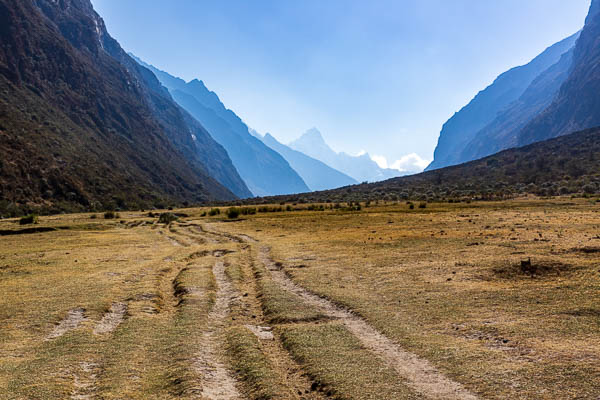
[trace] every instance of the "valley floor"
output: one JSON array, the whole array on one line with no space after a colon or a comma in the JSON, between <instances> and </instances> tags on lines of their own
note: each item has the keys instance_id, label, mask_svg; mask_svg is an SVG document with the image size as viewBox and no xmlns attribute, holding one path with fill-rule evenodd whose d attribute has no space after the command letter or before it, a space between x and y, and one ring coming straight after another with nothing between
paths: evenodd
<instances>
[{"instance_id":1,"label":"valley floor","mask_svg":"<svg viewBox=\"0 0 600 400\"><path fill-rule=\"evenodd\" d=\"M38 225L19 226L14 220L0 220L0 398L5 399L425 399L597 399L600 390L600 202L566 199L528 199L493 203L428 204L426 208L411 209L404 203L373 206L357 211L328 210L260 213L229 221L224 217L201 217L202 209L180 210L188 215L166 226L143 212L124 212L114 221L83 214L42 217Z\"/></svg>"}]
</instances>

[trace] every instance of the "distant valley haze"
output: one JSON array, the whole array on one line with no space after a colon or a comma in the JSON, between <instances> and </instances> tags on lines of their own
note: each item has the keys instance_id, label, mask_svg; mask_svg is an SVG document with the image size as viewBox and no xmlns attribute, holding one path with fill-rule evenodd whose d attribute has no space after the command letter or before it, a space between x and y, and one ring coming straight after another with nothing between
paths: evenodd
<instances>
[{"instance_id":1,"label":"distant valley haze","mask_svg":"<svg viewBox=\"0 0 600 400\"><path fill-rule=\"evenodd\" d=\"M159 69L188 81L199 79L251 128L264 135L268 133L282 145L294 142L313 126L317 128L332 150L354 156L366 153L381 167L400 170L402 174L418 172L431 163L442 125L499 75L513 67L526 64L547 48L582 29L590 0L505 0L501 1L455 0L402 1L386 0L370 1L348 0L283 2L274 0L247 1L233 0L215 2L188 0L173 2L132 0L128 1L92 0L93 5L105 21L109 32L124 48Z\"/></svg>"}]
</instances>

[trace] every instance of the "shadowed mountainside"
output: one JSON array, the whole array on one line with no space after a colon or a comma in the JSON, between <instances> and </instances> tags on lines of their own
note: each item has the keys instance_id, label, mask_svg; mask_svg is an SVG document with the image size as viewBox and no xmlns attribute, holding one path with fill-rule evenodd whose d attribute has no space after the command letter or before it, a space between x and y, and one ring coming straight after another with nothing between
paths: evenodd
<instances>
[{"instance_id":1,"label":"shadowed mountainside","mask_svg":"<svg viewBox=\"0 0 600 400\"><path fill-rule=\"evenodd\" d=\"M481 130L462 152L460 160L468 161L484 157L507 148L519 146L518 137L523 127L548 106L549 106L556 96L562 83L566 80L571 69L573 53L573 48L563 55L559 61L537 77L521 96L502 111L498 115L493 121Z\"/></svg>"},{"instance_id":2,"label":"shadowed mountainside","mask_svg":"<svg viewBox=\"0 0 600 400\"><path fill-rule=\"evenodd\" d=\"M558 95L551 105L528 124L519 134L518 143L522 145L559 136L578 130L594 127L600 125L600 72L598 68L600 64L600 0L593 0L584 28L574 50L573 59L573 65L569 76L562 86Z\"/></svg>"},{"instance_id":3,"label":"shadowed mountainside","mask_svg":"<svg viewBox=\"0 0 600 400\"><path fill-rule=\"evenodd\" d=\"M522 113L514 124L511 120L515 114L519 114L523 108L519 103L521 97L532 83L543 73L557 63L561 62L561 56L574 46L579 34L577 33L548 48L529 63L512 69L502 74L490 85L475 96L466 106L456 113L446 122L442 128L434 154L434 160L425 170L431 170L468 161L477 154L490 153L485 146L494 138L503 137L505 130L516 129L523 119L528 120L533 117L529 113L537 111L536 104L540 103L544 104L548 102L547 91L535 89L530 92L546 95L544 99L521 99L525 104L531 108ZM492 124L482 135L488 137L472 145L470 150L465 150L488 124ZM501 140L494 147L500 149L510 147ZM512 135L508 134L509 142ZM514 107L510 104L516 101Z\"/></svg>"},{"instance_id":4,"label":"shadowed mountainside","mask_svg":"<svg viewBox=\"0 0 600 400\"><path fill-rule=\"evenodd\" d=\"M1 209L15 209L39 206L52 210L151 206L173 203L184 204L233 199L237 197L213 177L211 171L243 192L245 187L222 147L215 143L199 124L186 117L149 71L135 65L107 33L102 20L94 11L88 0L67 0L59 2L39 0L32 3L13 0L0 0L0 147L3 156L0 162L0 193L2 200Z\"/></svg>"}]
</instances>

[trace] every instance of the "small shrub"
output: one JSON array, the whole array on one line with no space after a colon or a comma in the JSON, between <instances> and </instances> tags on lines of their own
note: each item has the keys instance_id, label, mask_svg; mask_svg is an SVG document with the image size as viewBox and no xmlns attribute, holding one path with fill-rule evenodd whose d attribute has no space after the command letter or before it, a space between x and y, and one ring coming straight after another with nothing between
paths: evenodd
<instances>
[{"instance_id":1,"label":"small shrub","mask_svg":"<svg viewBox=\"0 0 600 400\"><path fill-rule=\"evenodd\" d=\"M220 209L218 208L211 208L213 209L209 210L208 214L209 216L213 216L220 215Z\"/></svg>"},{"instance_id":2,"label":"small shrub","mask_svg":"<svg viewBox=\"0 0 600 400\"><path fill-rule=\"evenodd\" d=\"M19 223L21 225L33 224L37 224L38 222L38 216L35 214L30 214L26 216L20 218Z\"/></svg>"},{"instance_id":3,"label":"small shrub","mask_svg":"<svg viewBox=\"0 0 600 400\"><path fill-rule=\"evenodd\" d=\"M208 214L207 213L205 210L204 212L202 212L200 216L203 217L204 217Z\"/></svg>"},{"instance_id":4,"label":"small shrub","mask_svg":"<svg viewBox=\"0 0 600 400\"><path fill-rule=\"evenodd\" d=\"M596 192L596 188L595 185L591 184L586 184L588 185L583 186L583 190L585 194L593 194Z\"/></svg>"},{"instance_id":5,"label":"small shrub","mask_svg":"<svg viewBox=\"0 0 600 400\"><path fill-rule=\"evenodd\" d=\"M97 219L97 215L96 214L92 214L90 217L90 219Z\"/></svg>"},{"instance_id":6,"label":"small shrub","mask_svg":"<svg viewBox=\"0 0 600 400\"><path fill-rule=\"evenodd\" d=\"M114 219L120 217L113 211L108 211L104 213L104 219Z\"/></svg>"},{"instance_id":7,"label":"small shrub","mask_svg":"<svg viewBox=\"0 0 600 400\"><path fill-rule=\"evenodd\" d=\"M229 208L227 212L227 217L230 219L234 219L238 218L240 214L240 210L237 208Z\"/></svg>"},{"instance_id":8,"label":"small shrub","mask_svg":"<svg viewBox=\"0 0 600 400\"><path fill-rule=\"evenodd\" d=\"M413 210L415 207L413 203L410 203L409 205L409 209Z\"/></svg>"},{"instance_id":9,"label":"small shrub","mask_svg":"<svg viewBox=\"0 0 600 400\"><path fill-rule=\"evenodd\" d=\"M427 203L425 202L420 202L419 204L419 208L421 209L425 209L427 207Z\"/></svg>"},{"instance_id":10,"label":"small shrub","mask_svg":"<svg viewBox=\"0 0 600 400\"><path fill-rule=\"evenodd\" d=\"M164 224L168 224L170 223L178 220L178 218L175 214L168 212L166 213L162 213L159 217L159 218L158 222Z\"/></svg>"}]
</instances>

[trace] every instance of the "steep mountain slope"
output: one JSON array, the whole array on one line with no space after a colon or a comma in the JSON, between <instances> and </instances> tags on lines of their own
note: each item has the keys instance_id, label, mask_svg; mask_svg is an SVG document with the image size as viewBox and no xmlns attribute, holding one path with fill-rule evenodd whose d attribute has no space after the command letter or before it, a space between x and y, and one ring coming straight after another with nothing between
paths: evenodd
<instances>
[{"instance_id":1,"label":"steep mountain slope","mask_svg":"<svg viewBox=\"0 0 600 400\"><path fill-rule=\"evenodd\" d=\"M315 127L306 132L299 138L289 144L291 148L323 162L329 166L348 175L357 181L362 182L366 181L371 182L379 181L402 175L400 171L392 169L384 169L379 167L366 153L359 156L352 156L343 152L337 153L330 148L324 140L321 134Z\"/></svg>"},{"instance_id":2,"label":"steep mountain slope","mask_svg":"<svg viewBox=\"0 0 600 400\"><path fill-rule=\"evenodd\" d=\"M191 127L183 123L183 117L174 103L148 84L152 75L146 70L132 71L118 60L119 45L107 34L102 20L94 11L88 0L34 1L0 0L0 147L2 154L0 169L0 196L3 200L3 208L39 205L54 209L65 209L144 206L235 198L234 194L214 179L196 152L198 146L191 137ZM194 132L212 156L210 161L239 179L225 151L197 126ZM157 116L156 109L165 111Z\"/></svg>"},{"instance_id":3,"label":"steep mountain slope","mask_svg":"<svg viewBox=\"0 0 600 400\"><path fill-rule=\"evenodd\" d=\"M426 170L430 170L460 163L465 161L461 156L464 149L475 137L481 129L493 121L502 110L520 97L531 84L535 78L559 61L562 55L575 45L578 33L548 48L529 63L512 69L502 74L489 86L475 96L471 102L450 118L444 125L441 131L437 146L434 153L434 160Z\"/></svg>"},{"instance_id":4,"label":"steep mountain slope","mask_svg":"<svg viewBox=\"0 0 600 400\"><path fill-rule=\"evenodd\" d=\"M518 144L526 144L566 134L575 130L600 126L600 0L593 0L584 28L574 50L572 71L562 86L558 95L552 104L522 129L519 135Z\"/></svg>"},{"instance_id":5,"label":"steep mountain slope","mask_svg":"<svg viewBox=\"0 0 600 400\"><path fill-rule=\"evenodd\" d=\"M261 139L265 144L280 154L287 160L294 170L298 172L311 190L326 190L359 183L356 180L330 167L324 163L318 160L308 156L301 152L294 150L287 146L279 142L271 135L268 133Z\"/></svg>"},{"instance_id":6,"label":"steep mountain slope","mask_svg":"<svg viewBox=\"0 0 600 400\"><path fill-rule=\"evenodd\" d=\"M482 198L487 199L500 199L524 193L532 193L544 196L575 193L600 194L600 128L594 128L517 148L509 149L485 158L458 165L375 183L357 185L331 190L284 197L268 198L263 200L269 202L292 201L304 200L308 202L385 200L438 200Z\"/></svg>"},{"instance_id":7,"label":"steep mountain slope","mask_svg":"<svg viewBox=\"0 0 600 400\"><path fill-rule=\"evenodd\" d=\"M267 195L304 192L309 190L303 180L281 155L267 146L254 136L250 134L249 129L233 111L226 109L216 94L205 87L202 81L194 80L188 83L137 59L142 65L146 66L154 72L163 85L167 87L176 101L207 128L212 137L226 149L238 171L252 192L256 195Z\"/></svg>"},{"instance_id":8,"label":"steep mountain slope","mask_svg":"<svg viewBox=\"0 0 600 400\"><path fill-rule=\"evenodd\" d=\"M460 159L466 161L477 159L518 145L518 136L523 127L547 107L549 106L556 96L562 84L568 77L572 64L573 48L563 55L559 61L537 77L518 100L510 104L505 110L501 111L493 121L476 134L475 138L470 142L462 152Z\"/></svg>"}]
</instances>

